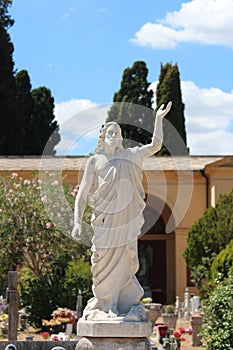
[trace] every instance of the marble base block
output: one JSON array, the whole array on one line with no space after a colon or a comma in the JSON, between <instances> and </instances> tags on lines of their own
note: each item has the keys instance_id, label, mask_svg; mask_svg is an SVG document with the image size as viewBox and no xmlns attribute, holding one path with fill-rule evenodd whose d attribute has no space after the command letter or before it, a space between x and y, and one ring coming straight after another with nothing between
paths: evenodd
<instances>
[{"instance_id":1,"label":"marble base block","mask_svg":"<svg viewBox=\"0 0 233 350\"><path fill-rule=\"evenodd\" d=\"M82 319L78 321L77 330L78 337L81 337L77 345L75 350L82 350L86 349L91 350L123 350L150 350L151 348L150 342L147 337L149 337L151 333L151 322L138 322L118 320L100 320L96 321L92 320L82 320Z\"/></svg>"},{"instance_id":2,"label":"marble base block","mask_svg":"<svg viewBox=\"0 0 233 350\"><path fill-rule=\"evenodd\" d=\"M125 338L127 337L121 338L95 338L85 337L80 340L76 346L75 350L130 350L151 350L151 348L150 341L146 338Z\"/></svg>"},{"instance_id":3,"label":"marble base block","mask_svg":"<svg viewBox=\"0 0 233 350\"><path fill-rule=\"evenodd\" d=\"M106 320L100 321L79 320L77 327L77 335L87 337L117 337L115 338L124 337L137 338L146 337L150 336L152 327L150 322L136 322L111 320L107 321Z\"/></svg>"}]
</instances>

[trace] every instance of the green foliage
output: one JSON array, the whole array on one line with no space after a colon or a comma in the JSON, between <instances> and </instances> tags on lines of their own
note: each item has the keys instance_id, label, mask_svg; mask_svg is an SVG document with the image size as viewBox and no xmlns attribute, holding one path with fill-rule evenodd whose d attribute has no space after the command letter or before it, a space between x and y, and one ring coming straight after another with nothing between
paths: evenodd
<instances>
[{"instance_id":1,"label":"green foliage","mask_svg":"<svg viewBox=\"0 0 233 350\"><path fill-rule=\"evenodd\" d=\"M52 212L48 213L46 210L49 199L42 190L44 185L42 180L35 177L30 180L24 180L15 173L0 178L0 233L1 237L0 246L1 251L0 260L0 275L3 279L10 266L14 268L19 268L22 264L30 269L36 277L47 272L50 268L51 261L57 260L60 255L67 256L71 259L73 253L85 256L87 249L80 246L63 234L60 231L51 220L55 212L60 219L60 226L64 222L67 229L67 234L71 232L72 226L70 215L74 212L70 209L74 207L74 192L69 185L64 187L66 194L65 200L69 198L65 207L64 198L60 198L61 189L58 181L54 180L54 173L45 175L51 179L49 196L51 196L53 206L49 208Z\"/></svg>"},{"instance_id":2,"label":"green foliage","mask_svg":"<svg viewBox=\"0 0 233 350\"><path fill-rule=\"evenodd\" d=\"M43 192L44 182L36 177L31 180L23 180L15 172L7 176L0 178L0 248L1 252L0 259L0 280L4 281L8 269L17 269L20 275L19 280L21 295L21 304L31 312L31 322L40 326L42 318L48 318L53 310L60 306L75 308L77 294L79 289L86 292L86 297L90 297L91 284L90 261L90 250L85 246L80 246L61 232L60 227L65 227L68 235L71 231L72 225L70 214L73 214L74 200L77 189L72 189L68 184L61 189L53 173L46 173L45 176L50 179L49 186L49 193ZM53 222L55 213L60 221ZM89 219L89 207L84 214ZM52 202L49 207L49 196L51 196Z\"/></svg>"},{"instance_id":3,"label":"green foliage","mask_svg":"<svg viewBox=\"0 0 233 350\"><path fill-rule=\"evenodd\" d=\"M30 153L34 155L38 155L42 154L45 148L45 154L50 155L55 153L54 148L56 144L60 141L60 136L58 130L58 124L54 119L55 117L53 113L54 107L54 100L49 89L45 87L40 87L31 91L34 107L30 125L31 129L30 136L31 146Z\"/></svg>"},{"instance_id":4,"label":"green foliage","mask_svg":"<svg viewBox=\"0 0 233 350\"><path fill-rule=\"evenodd\" d=\"M54 119L55 117L53 113L54 109L54 100L51 94L51 91L45 87L41 87L36 89L31 90L31 85L29 76L27 70L21 70L16 74L15 78L17 90L17 121L19 126L15 132L15 136L18 141L17 144L17 148L14 154L33 155L41 155L43 152L48 155L54 155L55 153L54 148L60 140L57 122Z\"/></svg>"},{"instance_id":5,"label":"green foliage","mask_svg":"<svg viewBox=\"0 0 233 350\"><path fill-rule=\"evenodd\" d=\"M77 258L70 261L67 266L66 271L64 284L65 290L63 297L63 304L74 308L74 302L76 302L77 294L77 290L81 290L83 294L83 305L85 306L92 295L91 284L92 286L92 276L90 266L90 262L83 258L77 259ZM68 289L69 293L66 293Z\"/></svg>"},{"instance_id":6,"label":"green foliage","mask_svg":"<svg viewBox=\"0 0 233 350\"><path fill-rule=\"evenodd\" d=\"M80 289L84 293L83 304L84 306L91 295L91 280L90 263L83 258L73 260L69 261L67 257L65 258L61 256L58 260L53 261L50 265L50 270L37 277L28 268L24 268L20 271L19 278L20 301L29 313L29 320L31 324L41 327L43 319L50 320L52 311L62 306L75 310L76 308L77 294Z\"/></svg>"},{"instance_id":7,"label":"green foliage","mask_svg":"<svg viewBox=\"0 0 233 350\"><path fill-rule=\"evenodd\" d=\"M226 246L231 240L233 236L233 190L228 194L221 195L217 203L215 208L211 207L207 209L202 217L194 223L189 232L188 235L187 247L184 253L184 257L187 264L191 269L193 278L195 283L202 293L208 292L208 285L212 286L211 267L215 258Z\"/></svg>"},{"instance_id":8,"label":"green foliage","mask_svg":"<svg viewBox=\"0 0 233 350\"><path fill-rule=\"evenodd\" d=\"M210 294L208 298L204 300L203 308L204 314L204 323L202 327L202 335L204 342L203 347L207 350L226 350L233 349L233 282L233 269L230 270L228 278L222 279L222 277L215 281L216 286Z\"/></svg>"},{"instance_id":9,"label":"green foliage","mask_svg":"<svg viewBox=\"0 0 233 350\"><path fill-rule=\"evenodd\" d=\"M34 142L32 133L31 120L33 113L34 108L34 104L31 93L31 87L30 78L26 70L22 70L17 73L15 77L17 92L17 113L18 117L17 118L19 123L19 127L17 131L18 139L16 154L22 154L26 155L28 154L32 154L31 149Z\"/></svg>"},{"instance_id":10,"label":"green foliage","mask_svg":"<svg viewBox=\"0 0 233 350\"><path fill-rule=\"evenodd\" d=\"M14 76L14 70L13 53L14 49L9 36L6 30L3 26L0 26L0 78L0 122L1 126L0 131L0 154L2 155L10 153L16 147L17 141L14 137L14 133L18 126L17 119L15 121L15 115L17 114L16 101L16 88ZM11 143L8 142L10 137Z\"/></svg>"},{"instance_id":11,"label":"green foliage","mask_svg":"<svg viewBox=\"0 0 233 350\"><path fill-rule=\"evenodd\" d=\"M180 136L183 142L178 139L176 140L174 133L174 129L170 128L166 123L164 126L164 143L166 147L164 145L158 155L169 155L172 150L172 155L188 155L188 149L184 146L187 144L186 137L185 123L184 112L184 105L182 101L182 96L180 82L180 76L177 64L173 66L169 63L164 65L161 64L161 69L160 73L159 80L156 91L156 100L157 108L159 108L162 104L167 105L168 101L172 101L172 107L166 118L170 123L176 129Z\"/></svg>"},{"instance_id":12,"label":"green foliage","mask_svg":"<svg viewBox=\"0 0 233 350\"><path fill-rule=\"evenodd\" d=\"M24 180L14 173L10 176L0 178L0 201L1 205L0 214L0 233L1 237L0 246L1 251L0 260L0 274L3 278L8 270L9 266L16 267L22 263L27 265L34 273L37 277L43 271L47 269L49 262L55 258L59 251L65 252L70 249L70 241L63 235L56 228L50 220L46 211L40 194L41 186L41 181L35 177L33 180Z\"/></svg>"},{"instance_id":13,"label":"green foliage","mask_svg":"<svg viewBox=\"0 0 233 350\"><path fill-rule=\"evenodd\" d=\"M0 78L0 121L1 125L0 132L0 155L41 155L46 145L46 154L55 155L54 147L60 141L60 137L57 123L54 119L53 108L54 110L54 102L49 89L42 87L31 91L30 79L26 70L22 70L15 75L13 57L14 47L6 30L15 23L8 14L8 7L12 4L12 0L0 0Z\"/></svg>"},{"instance_id":14,"label":"green foliage","mask_svg":"<svg viewBox=\"0 0 233 350\"><path fill-rule=\"evenodd\" d=\"M12 4L12 0L0 0L0 27L2 27L6 29L10 27L14 24L14 20L12 19L11 18L8 12L8 6L9 8Z\"/></svg>"},{"instance_id":15,"label":"green foliage","mask_svg":"<svg viewBox=\"0 0 233 350\"><path fill-rule=\"evenodd\" d=\"M153 95L153 91L149 89L150 84L147 80L148 70L144 61L135 61L132 67L129 67L124 70L120 88L114 95L113 101L114 103L109 112L106 122L115 121L119 123L121 127L124 140L124 146L128 147L135 146L135 143L146 144L150 142L153 130L154 118L152 109Z\"/></svg>"},{"instance_id":16,"label":"green foliage","mask_svg":"<svg viewBox=\"0 0 233 350\"><path fill-rule=\"evenodd\" d=\"M227 277L228 274L230 269L233 267L233 239L232 239L229 244L227 244L225 249L221 250L221 251L215 258L212 264L211 269L211 276L213 280L214 280L220 273L223 278Z\"/></svg>"},{"instance_id":17,"label":"green foliage","mask_svg":"<svg viewBox=\"0 0 233 350\"><path fill-rule=\"evenodd\" d=\"M167 314L175 314L175 306L172 304L168 304L170 305L166 305L164 308L164 313Z\"/></svg>"}]
</instances>

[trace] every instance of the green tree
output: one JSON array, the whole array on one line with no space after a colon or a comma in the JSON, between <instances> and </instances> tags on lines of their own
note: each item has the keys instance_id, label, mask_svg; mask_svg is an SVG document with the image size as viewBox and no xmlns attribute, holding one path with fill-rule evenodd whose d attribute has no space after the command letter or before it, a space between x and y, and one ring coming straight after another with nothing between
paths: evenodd
<instances>
[{"instance_id":1,"label":"green tree","mask_svg":"<svg viewBox=\"0 0 233 350\"><path fill-rule=\"evenodd\" d=\"M31 123L34 107L34 102L31 93L31 87L30 78L26 70L21 70L16 74L15 78L17 90L17 111L18 119L20 122L20 128L18 129L19 139L17 151L17 154L24 155L30 154L31 148L32 143L33 145L33 140L31 139L32 133L32 127Z\"/></svg>"},{"instance_id":2,"label":"green tree","mask_svg":"<svg viewBox=\"0 0 233 350\"><path fill-rule=\"evenodd\" d=\"M166 117L166 120L171 124L165 123L163 124L164 130L164 145L158 155L185 155L188 153L186 137L185 125L184 110L184 105L182 101L182 96L180 82L180 77L179 70L177 64L173 65L168 63L164 65L161 64L161 69L160 73L159 80L156 91L156 100L157 108L163 104L168 105L166 104L171 100L173 104L171 110ZM174 133L175 129L177 131L181 139L176 139L176 133Z\"/></svg>"},{"instance_id":3,"label":"green tree","mask_svg":"<svg viewBox=\"0 0 233 350\"><path fill-rule=\"evenodd\" d=\"M26 70L21 70L15 76L17 91L17 114L20 125L16 134L20 135L18 144L17 153L15 154L30 155L41 155L46 147L46 154L53 155L55 154L54 148L60 140L59 129L57 122L54 119L55 117L53 113L54 109L54 100L51 95L51 91L45 87L41 87L33 90L31 88L30 78Z\"/></svg>"},{"instance_id":4,"label":"green tree","mask_svg":"<svg viewBox=\"0 0 233 350\"><path fill-rule=\"evenodd\" d=\"M34 108L30 127L31 131L31 139L30 137L31 143L30 154L37 155L41 155L45 148L45 154L50 155L55 154L54 148L56 144L60 141L59 128L56 120L55 122L54 107L54 100L49 89L45 87L41 87L32 90L32 97L34 104Z\"/></svg>"},{"instance_id":5,"label":"green tree","mask_svg":"<svg viewBox=\"0 0 233 350\"><path fill-rule=\"evenodd\" d=\"M14 139L14 134L18 127L17 118L14 124L14 119L16 115L16 88L14 76L14 69L13 54L14 48L11 42L9 34L7 32L8 28L13 25L14 21L10 17L8 13L8 7L11 5L12 1L8 0L1 0L0 3L0 71L0 122L1 126L0 131L0 154L4 155L7 154L12 154L12 151L15 150L16 144L18 140Z\"/></svg>"},{"instance_id":6,"label":"green tree","mask_svg":"<svg viewBox=\"0 0 233 350\"><path fill-rule=\"evenodd\" d=\"M213 284L211 273L211 266L216 256L223 250L233 237L233 189L231 192L220 196L215 208L213 207L208 208L200 219L196 221L189 231L186 249L184 253L184 257L187 264L191 270L194 281L196 285L204 295L209 290L209 286Z\"/></svg>"},{"instance_id":7,"label":"green tree","mask_svg":"<svg viewBox=\"0 0 233 350\"><path fill-rule=\"evenodd\" d=\"M135 142L141 144L146 144L150 142L153 130L153 126L154 120L152 107L153 99L153 91L149 89L150 84L147 80L148 70L144 61L135 61L132 67L125 68L123 74L120 89L114 95L113 101L114 103L109 111L106 122L115 121L119 123L121 127L125 146L134 146Z\"/></svg>"},{"instance_id":8,"label":"green tree","mask_svg":"<svg viewBox=\"0 0 233 350\"><path fill-rule=\"evenodd\" d=\"M46 145L46 153L50 155L55 155L54 147L60 140L58 124L54 119L53 111L54 107L54 100L49 89L42 87L31 91L30 79L26 70L22 70L15 75L13 57L14 47L7 32L8 28L12 26L14 22L11 18L8 11L8 7L12 4L12 0L0 0L0 98L0 121L1 125L0 132L0 155L41 155Z\"/></svg>"}]
</instances>

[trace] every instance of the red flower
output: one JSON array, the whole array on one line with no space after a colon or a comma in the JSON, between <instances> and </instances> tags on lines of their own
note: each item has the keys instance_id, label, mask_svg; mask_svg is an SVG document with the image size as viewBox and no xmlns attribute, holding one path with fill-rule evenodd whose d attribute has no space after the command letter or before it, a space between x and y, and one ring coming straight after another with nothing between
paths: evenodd
<instances>
[{"instance_id":1,"label":"red flower","mask_svg":"<svg viewBox=\"0 0 233 350\"><path fill-rule=\"evenodd\" d=\"M193 333L193 331L191 327L190 327L186 329L185 332L190 335L194 334Z\"/></svg>"},{"instance_id":2,"label":"red flower","mask_svg":"<svg viewBox=\"0 0 233 350\"><path fill-rule=\"evenodd\" d=\"M42 335L43 339L48 339L50 336L49 332L43 332Z\"/></svg>"},{"instance_id":3,"label":"red flower","mask_svg":"<svg viewBox=\"0 0 233 350\"><path fill-rule=\"evenodd\" d=\"M57 335L51 335L51 340L54 341L58 341L59 339Z\"/></svg>"},{"instance_id":4,"label":"red flower","mask_svg":"<svg viewBox=\"0 0 233 350\"><path fill-rule=\"evenodd\" d=\"M174 331L173 334L175 338L180 338L181 336L181 334L179 330L178 331Z\"/></svg>"},{"instance_id":5,"label":"red flower","mask_svg":"<svg viewBox=\"0 0 233 350\"><path fill-rule=\"evenodd\" d=\"M186 339L187 338L181 337L180 336L180 341L185 341Z\"/></svg>"},{"instance_id":6,"label":"red flower","mask_svg":"<svg viewBox=\"0 0 233 350\"><path fill-rule=\"evenodd\" d=\"M182 334L186 333L185 332L185 328L181 327L177 330Z\"/></svg>"}]
</instances>

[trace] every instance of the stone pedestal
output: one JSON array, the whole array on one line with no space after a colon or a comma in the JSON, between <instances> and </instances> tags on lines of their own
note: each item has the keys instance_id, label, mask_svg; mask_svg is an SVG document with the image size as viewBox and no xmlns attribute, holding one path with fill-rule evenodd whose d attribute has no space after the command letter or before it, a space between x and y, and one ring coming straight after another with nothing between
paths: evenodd
<instances>
[{"instance_id":1,"label":"stone pedestal","mask_svg":"<svg viewBox=\"0 0 233 350\"><path fill-rule=\"evenodd\" d=\"M134 349L141 350L151 350L151 348L150 341L146 338L106 338L97 338L83 337L78 343L76 346L75 350L136 350Z\"/></svg>"},{"instance_id":2,"label":"stone pedestal","mask_svg":"<svg viewBox=\"0 0 233 350\"><path fill-rule=\"evenodd\" d=\"M133 349L142 350L150 350L151 348L150 342L148 338L151 333L151 322L130 322L113 320L109 320L98 321L80 320L78 323L78 327L77 329L79 337L83 337L79 341L77 345L75 350L85 350L83 349L92 350L123 350L135 350Z\"/></svg>"}]
</instances>

